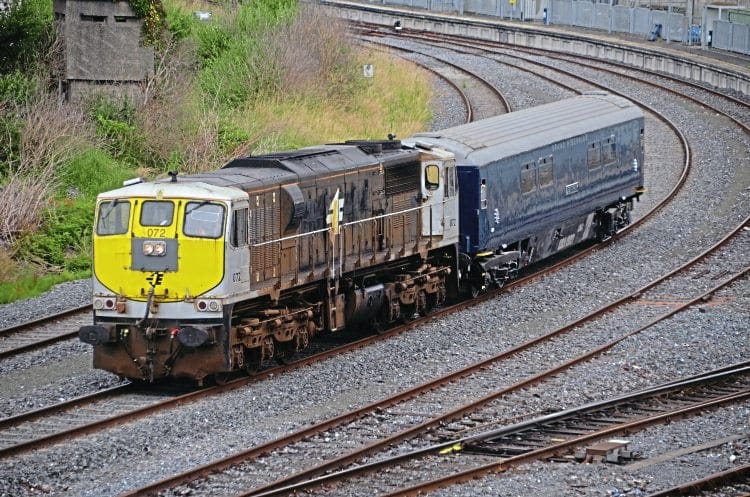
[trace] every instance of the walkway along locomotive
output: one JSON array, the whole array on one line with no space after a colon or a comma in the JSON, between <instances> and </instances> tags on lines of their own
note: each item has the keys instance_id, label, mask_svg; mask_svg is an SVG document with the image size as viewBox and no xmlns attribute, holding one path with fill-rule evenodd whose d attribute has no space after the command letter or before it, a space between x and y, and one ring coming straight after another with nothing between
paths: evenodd
<instances>
[{"instance_id":1,"label":"walkway along locomotive","mask_svg":"<svg viewBox=\"0 0 750 497\"><path fill-rule=\"evenodd\" d=\"M383 326L426 313L461 292L473 295L513 277L520 268L587 239L609 237L628 223L632 203L643 191L643 114L636 106L618 97L597 92L431 133L418 134L408 140L356 141L236 159L215 171L133 184L99 195L93 237L93 292L94 324L80 328L79 339L94 346L94 366L132 379L152 381L167 378L198 379L242 369L254 372L265 359L286 360L319 333L364 326Z\"/></svg>"}]
</instances>

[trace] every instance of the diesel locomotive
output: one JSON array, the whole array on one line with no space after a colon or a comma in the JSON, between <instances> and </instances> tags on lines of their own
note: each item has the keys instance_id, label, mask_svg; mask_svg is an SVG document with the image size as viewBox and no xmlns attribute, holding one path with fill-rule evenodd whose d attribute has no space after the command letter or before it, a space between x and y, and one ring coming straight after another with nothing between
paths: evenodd
<instances>
[{"instance_id":1,"label":"diesel locomotive","mask_svg":"<svg viewBox=\"0 0 750 497\"><path fill-rule=\"evenodd\" d=\"M127 186L98 195L93 238L93 324L81 327L78 337L94 347L94 366L134 380L153 381L169 378L187 378L199 381L239 370L256 371L267 358L285 362L319 333L365 327L377 329L424 314L459 294L475 295L514 276L523 267L587 239L605 239L629 223L633 203L643 191L643 114L633 103L609 94L592 93L431 133L420 133L406 140L362 140L234 159L218 170L145 182L131 181Z\"/></svg>"}]
</instances>

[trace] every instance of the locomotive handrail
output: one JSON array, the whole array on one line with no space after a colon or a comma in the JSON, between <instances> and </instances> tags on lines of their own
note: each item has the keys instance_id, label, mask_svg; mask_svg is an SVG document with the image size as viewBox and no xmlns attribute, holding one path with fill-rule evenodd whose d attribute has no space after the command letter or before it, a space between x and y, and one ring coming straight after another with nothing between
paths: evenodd
<instances>
[{"instance_id":1,"label":"locomotive handrail","mask_svg":"<svg viewBox=\"0 0 750 497\"><path fill-rule=\"evenodd\" d=\"M416 207L389 213L340 224L339 227L343 228L377 220L414 211L423 209L429 207L430 209L437 204L431 203ZM300 238L310 235L331 231L331 227L325 228L303 233L288 236L277 239L251 244L252 247L258 247L274 243L278 243L283 241ZM447 203L447 199L443 199L439 204L443 204Z\"/></svg>"}]
</instances>

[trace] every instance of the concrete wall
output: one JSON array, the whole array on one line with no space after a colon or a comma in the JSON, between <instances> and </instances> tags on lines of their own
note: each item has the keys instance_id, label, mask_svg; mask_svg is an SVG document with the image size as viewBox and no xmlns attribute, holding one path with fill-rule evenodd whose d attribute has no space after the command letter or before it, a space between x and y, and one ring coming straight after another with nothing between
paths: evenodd
<instances>
[{"instance_id":1,"label":"concrete wall","mask_svg":"<svg viewBox=\"0 0 750 497\"><path fill-rule=\"evenodd\" d=\"M54 11L57 22L63 23L63 32L65 43L65 72L63 76L66 88L66 98L71 101L79 101L93 94L107 94L118 97L127 97L137 104L143 97L142 87L147 79L153 75L154 57L152 48L142 46L142 20L135 16L127 1L95 0L54 0Z\"/></svg>"}]
</instances>

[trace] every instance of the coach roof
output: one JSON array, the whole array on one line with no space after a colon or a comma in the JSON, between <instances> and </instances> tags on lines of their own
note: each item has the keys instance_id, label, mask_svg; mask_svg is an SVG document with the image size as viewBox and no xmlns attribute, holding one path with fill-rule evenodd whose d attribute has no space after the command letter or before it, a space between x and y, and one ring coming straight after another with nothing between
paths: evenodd
<instances>
[{"instance_id":1,"label":"coach roof","mask_svg":"<svg viewBox=\"0 0 750 497\"><path fill-rule=\"evenodd\" d=\"M485 164L501 158L517 155L537 148L541 146L566 140L589 132L643 118L643 114L639 108L623 98L601 92L593 92L579 96L501 115L431 133L418 133L408 141L425 142L443 147L455 153L458 160L464 163Z\"/></svg>"}]
</instances>

